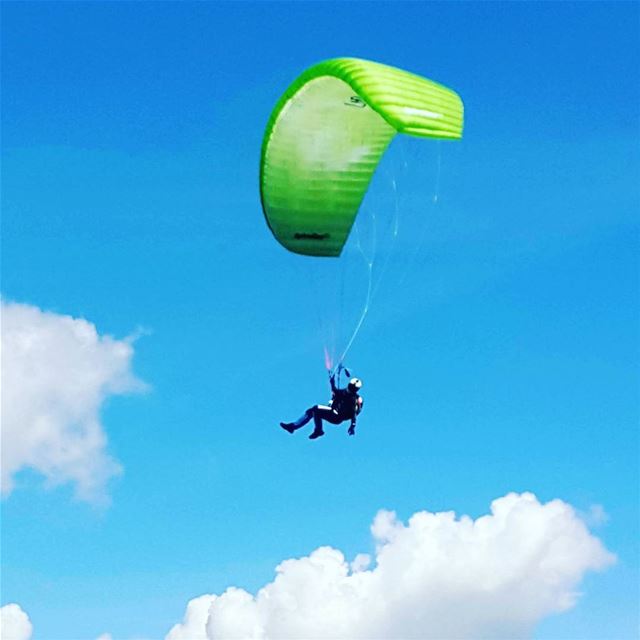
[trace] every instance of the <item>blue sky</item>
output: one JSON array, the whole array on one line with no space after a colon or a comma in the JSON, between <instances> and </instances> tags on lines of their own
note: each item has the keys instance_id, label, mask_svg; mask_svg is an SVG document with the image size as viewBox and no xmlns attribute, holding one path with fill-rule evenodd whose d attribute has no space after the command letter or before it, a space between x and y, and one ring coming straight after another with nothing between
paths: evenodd
<instances>
[{"instance_id":1,"label":"blue sky","mask_svg":"<svg viewBox=\"0 0 640 640\"><path fill-rule=\"evenodd\" d=\"M122 339L135 333L133 371L149 390L106 400L100 415L110 454L125 471L109 485L110 506L95 506L74 498L73 483L47 490L38 474L23 470L2 506L2 603L17 602L29 614L37 639L163 637L181 618L188 599L235 585L254 591L271 580L278 562L332 544L350 557L372 548L368 526L379 508L394 509L403 520L421 509L483 515L492 500L511 491L532 491L542 501L560 498L584 513L601 504L609 518L592 529L619 561L604 572L586 575L577 607L539 623L534 638L633 638L638 631L639 449L638 365L639 45L637 3L3 3L3 145L2 298L92 322L99 332ZM385 62L433 78L457 90L466 104L464 140L439 146L442 164L438 206L431 207L419 258L394 296L394 281L376 300L348 360L365 382L366 406L356 438L347 439L340 427L316 443L281 433L276 424L327 396L308 268L276 244L263 221L258 194L258 159L264 127L277 98L302 70L321 59L345 55ZM403 187L417 199L430 193L418 180Z\"/></svg>"}]
</instances>

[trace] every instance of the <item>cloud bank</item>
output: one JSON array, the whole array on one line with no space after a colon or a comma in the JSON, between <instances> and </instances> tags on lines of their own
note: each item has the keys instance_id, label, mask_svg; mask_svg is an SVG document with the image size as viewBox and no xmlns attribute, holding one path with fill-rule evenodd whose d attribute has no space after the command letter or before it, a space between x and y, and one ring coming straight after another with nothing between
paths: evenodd
<instances>
[{"instance_id":1,"label":"cloud bank","mask_svg":"<svg viewBox=\"0 0 640 640\"><path fill-rule=\"evenodd\" d=\"M569 504L557 499L542 505L532 493L511 493L492 502L490 514L474 520L466 516L457 518L453 512L417 512L403 525L392 511L379 511L371 527L376 549L374 560L360 553L350 564L339 550L322 546L304 558L284 560L276 569L276 578L254 595L233 586L220 595L204 595L189 602L183 622L174 626L165 640L304 639L348 638L353 639L513 639L530 637L537 623L547 616L573 607L580 595L576 590L586 571L603 569L616 561Z\"/></svg>"},{"instance_id":2,"label":"cloud bank","mask_svg":"<svg viewBox=\"0 0 640 640\"><path fill-rule=\"evenodd\" d=\"M43 311L33 306L2 301L2 492L5 496L14 488L14 475L23 468L31 468L44 475L51 484L74 482L77 497L86 500L104 500L106 482L121 471L120 465L106 452L107 439L99 418L101 407L108 396L143 390L144 386L131 372L133 350L132 339L119 340L99 335L94 325L85 320Z\"/></svg>"},{"instance_id":3,"label":"cloud bank","mask_svg":"<svg viewBox=\"0 0 640 640\"><path fill-rule=\"evenodd\" d=\"M33 629L32 625L28 616L18 604L13 603L0 607L0 637L4 640L30 640Z\"/></svg>"}]
</instances>

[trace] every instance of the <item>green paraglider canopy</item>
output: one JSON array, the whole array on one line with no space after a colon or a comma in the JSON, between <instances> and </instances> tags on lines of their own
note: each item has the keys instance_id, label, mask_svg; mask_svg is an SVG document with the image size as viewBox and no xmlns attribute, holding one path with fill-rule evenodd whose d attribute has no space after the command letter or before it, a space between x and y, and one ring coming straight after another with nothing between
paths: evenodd
<instances>
[{"instance_id":1,"label":"green paraglider canopy","mask_svg":"<svg viewBox=\"0 0 640 640\"><path fill-rule=\"evenodd\" d=\"M276 105L268 122L262 146L260 174L261 199L266 220L276 239L290 251L311 256L339 256L346 241L361 203L381 157L396 133L429 138L459 139L462 135L463 103L455 92L437 83L394 67L355 58L337 58L320 63L306 70L288 89Z\"/></svg>"}]
</instances>

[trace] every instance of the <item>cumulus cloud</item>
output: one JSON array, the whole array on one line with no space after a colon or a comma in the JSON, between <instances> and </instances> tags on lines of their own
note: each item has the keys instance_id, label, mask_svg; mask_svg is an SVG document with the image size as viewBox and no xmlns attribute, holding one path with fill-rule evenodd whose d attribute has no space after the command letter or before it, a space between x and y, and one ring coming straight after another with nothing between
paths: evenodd
<instances>
[{"instance_id":1,"label":"cumulus cloud","mask_svg":"<svg viewBox=\"0 0 640 640\"><path fill-rule=\"evenodd\" d=\"M44 475L51 484L74 482L77 496L85 500L104 499L106 482L121 471L120 465L107 453L107 439L99 417L102 404L109 396L142 390L145 385L132 374L133 339L118 340L98 333L95 326L86 320L44 311L34 306L2 301L1 306L2 318L2 492L5 496L13 489L15 474L23 468L31 468Z\"/></svg>"},{"instance_id":2,"label":"cumulus cloud","mask_svg":"<svg viewBox=\"0 0 640 640\"><path fill-rule=\"evenodd\" d=\"M174 626L166 637L166 640L208 640L206 629L206 624L208 619L210 606L216 599L216 595L204 595L191 600L188 604L185 615L182 623Z\"/></svg>"},{"instance_id":3,"label":"cumulus cloud","mask_svg":"<svg viewBox=\"0 0 640 640\"><path fill-rule=\"evenodd\" d=\"M33 628L28 616L18 604L13 603L0 607L0 637L4 640L30 640Z\"/></svg>"},{"instance_id":4,"label":"cumulus cloud","mask_svg":"<svg viewBox=\"0 0 640 640\"><path fill-rule=\"evenodd\" d=\"M469 639L528 638L543 617L572 608L579 597L577 589L586 571L604 569L615 560L569 504L557 499L542 505L532 493L509 494L492 502L490 514L475 519L465 516L457 518L453 512L432 513L423 511L414 514L405 525L393 512L379 511L371 527L376 550L374 560L361 553L350 564L338 549L319 547L307 557L285 560L276 569L276 579L253 595L234 586L220 595L206 595L189 602L183 623L173 627L165 640L298 639L348 638L353 639Z\"/></svg>"},{"instance_id":5,"label":"cumulus cloud","mask_svg":"<svg viewBox=\"0 0 640 640\"><path fill-rule=\"evenodd\" d=\"M13 603L4 606L0 608L0 637L3 640L30 640L33 632L33 627L28 616L18 604ZM113 640L111 634L105 633L99 636L96 640Z\"/></svg>"}]
</instances>

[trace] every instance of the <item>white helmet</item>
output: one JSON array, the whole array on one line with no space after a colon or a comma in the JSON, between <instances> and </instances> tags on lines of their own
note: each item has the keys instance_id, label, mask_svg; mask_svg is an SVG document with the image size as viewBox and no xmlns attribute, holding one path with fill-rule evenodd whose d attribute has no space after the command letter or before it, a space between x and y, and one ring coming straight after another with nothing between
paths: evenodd
<instances>
[{"instance_id":1,"label":"white helmet","mask_svg":"<svg viewBox=\"0 0 640 640\"><path fill-rule=\"evenodd\" d=\"M357 393L362 387L362 382L360 379L356 378L352 378L349 382L348 386L348 390L352 392L356 392Z\"/></svg>"}]
</instances>

